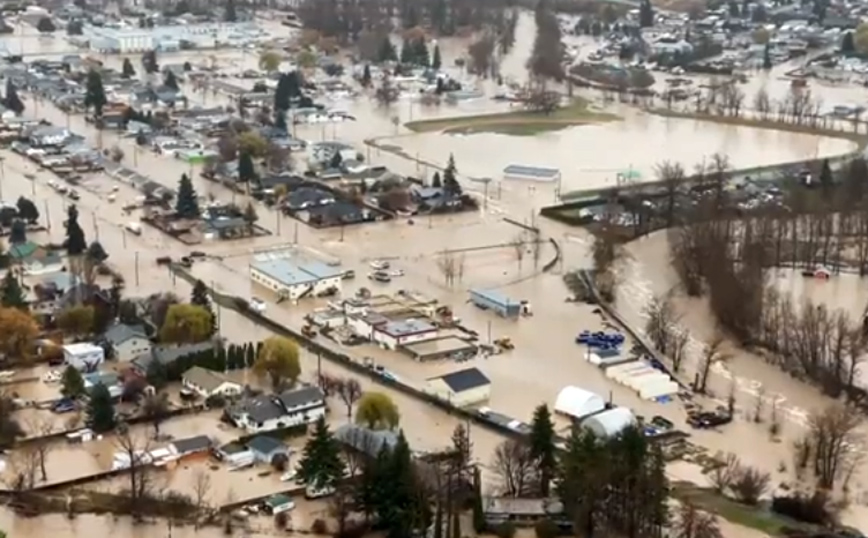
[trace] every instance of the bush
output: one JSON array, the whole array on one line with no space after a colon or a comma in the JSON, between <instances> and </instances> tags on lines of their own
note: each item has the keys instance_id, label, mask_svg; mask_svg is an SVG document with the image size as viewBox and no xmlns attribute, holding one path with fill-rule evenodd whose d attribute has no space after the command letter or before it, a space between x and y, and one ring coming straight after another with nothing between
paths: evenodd
<instances>
[{"instance_id":1,"label":"bush","mask_svg":"<svg viewBox=\"0 0 868 538\"><path fill-rule=\"evenodd\" d=\"M326 522L322 519L319 518L314 520L311 526L311 532L319 535L326 534L328 530Z\"/></svg>"},{"instance_id":2,"label":"bush","mask_svg":"<svg viewBox=\"0 0 868 538\"><path fill-rule=\"evenodd\" d=\"M217 409L224 408L227 402L225 397L219 394L214 394L207 397L205 401L205 405L210 409Z\"/></svg>"},{"instance_id":3,"label":"bush","mask_svg":"<svg viewBox=\"0 0 868 538\"><path fill-rule=\"evenodd\" d=\"M770 480L770 475L755 468L751 467L741 467L731 485L732 490L738 501L748 505L756 505L761 497L767 490Z\"/></svg>"},{"instance_id":4,"label":"bush","mask_svg":"<svg viewBox=\"0 0 868 538\"><path fill-rule=\"evenodd\" d=\"M832 521L832 516L829 512L826 506L826 496L819 492L816 492L810 496L799 494L788 496L774 497L771 506L772 511L774 512L801 522L819 525L825 525Z\"/></svg>"},{"instance_id":5,"label":"bush","mask_svg":"<svg viewBox=\"0 0 868 538\"><path fill-rule=\"evenodd\" d=\"M516 528L514 524L508 521L499 524L495 527L494 531L495 535L501 538L514 538L516 532Z\"/></svg>"},{"instance_id":6,"label":"bush","mask_svg":"<svg viewBox=\"0 0 868 538\"><path fill-rule=\"evenodd\" d=\"M535 533L537 538L556 538L560 534L558 526L552 521L548 519L543 519L536 523L535 528Z\"/></svg>"},{"instance_id":7,"label":"bush","mask_svg":"<svg viewBox=\"0 0 868 538\"><path fill-rule=\"evenodd\" d=\"M275 514L274 518L275 526L280 529L286 529L289 520L287 512L281 512L276 514Z\"/></svg>"}]
</instances>

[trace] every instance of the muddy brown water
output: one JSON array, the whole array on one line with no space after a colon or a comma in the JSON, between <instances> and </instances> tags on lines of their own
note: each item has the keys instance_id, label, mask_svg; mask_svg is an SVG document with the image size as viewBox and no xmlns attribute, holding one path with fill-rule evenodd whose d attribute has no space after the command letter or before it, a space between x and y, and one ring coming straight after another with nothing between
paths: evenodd
<instances>
[{"instance_id":1,"label":"muddy brown water","mask_svg":"<svg viewBox=\"0 0 868 538\"><path fill-rule=\"evenodd\" d=\"M253 249L285 247L296 241L312 255L336 257L359 274L357 282L347 284L346 293L370 284L363 278L371 258L391 258L407 275L376 291L417 290L451 305L467 326L479 332L483 340L509 335L516 345L515 351L462 365L442 361L418 366L405 357L368 347L347 350L355 357L372 356L402 379L420 386L430 377L465 366L479 366L493 381L490 407L528 421L533 407L541 402L553 404L559 390L569 383L593 390L646 416L660 414L682 424L683 412L676 404L662 405L640 401L635 394L611 383L583 360L572 339L579 330L602 328L601 320L587 308L567 303L559 266L554 273L533 278L534 262L526 252L520 266L514 249L507 247L465 254L465 274L455 286L446 286L433 260L442 249L510 242L521 230L500 220L505 215L541 226L544 234L562 242L564 270L588 264L587 239L582 232L535 218L536 210L554 200L554 186L505 183L491 187L485 209L477 214L421 219L412 227L403 221L317 232L258 205L260 224L279 234L250 241L219 243L200 247L225 259L195 264L193 274L224 291L243 296L272 297L251 285L247 273ZM803 157L805 153L845 151L837 140L640 116L626 109L624 121L564 130L535 139L482 135L464 136L410 135L400 126L395 143L423 159L443 164L453 152L463 174L498 178L504 165L514 162L562 167L571 186L596 186L611 179L613 172L631 167L646 172L662 158L684 159L687 164L718 151L726 151L737 165L750 166ZM146 226L141 237L124 233L121 226L139 215L125 215L119 207L139 194L103 175L96 175L80 188L81 223L89 239L98 237L112 257L108 260L126 274L129 295L171 290L188 297L190 287L154 264L156 255L184 255L191 249ZM369 137L395 135L391 120L396 114L401 121L503 110L504 106L484 100L426 109L405 98L388 111L361 99L333 103L357 116L360 121L334 125L297 126L297 135L312 141L335 138L354 143L365 155L402 173L425 175L432 171L390 153L364 149L360 142ZM33 239L62 241L62 221L66 203L46 185L52 177L22 158L6 153L1 198L12 201L20 195L32 196L51 222L52 230ZM716 372L711 384L717 393L726 394L731 376L741 380L739 387L746 394L760 383L801 407L822 406L826 399L753 358L740 355L723 371ZM663 245L654 236L630 246L636 266L627 269L635 288L625 287L618 304L629 318L641 324L641 309L650 292L671 287ZM125 519L81 517L71 522L60 516L20 521L0 512L0 523L13 536L91 532L102 536L120 530L130 535L153 538L167 534L161 525L132 528ZM228 202L234 195L198 177L197 170L177 160L134 149L132 141L103 132L102 146L118 145L126 152L124 163L173 188L182 172L192 173L198 192ZM697 443L715 450L743 451L747 438L754 449L744 458L771 470L788 457L788 443L772 443L761 426L739 422L725 435L709 431L695 435ZM457 423L452 417L399 394L389 392L401 408L403 428L414 446L434 449L446 441ZM59 480L73 473L104 468L114 448L110 438L80 448L62 445L50 454L50 480ZM531 301L535 316L514 322L497 319L466 304L466 290L473 287L498 287L513 297ZM220 503L230 489L243 493L259 493L275 486L274 478L214 472L213 499ZM533 21L523 16L519 26L516 51L504 59L503 70L510 77L524 80L524 61L533 36ZM225 309L221 314L221 333L232 341L259 340L269 333ZM177 436L204 432L223 437L212 416L166 424ZM301 306L276 305L269 299L269 314L279 321L299 326L304 315L321 301ZM485 465L500 439L484 429L473 428L474 457ZM49 104L28 102L28 113L64 126L68 118ZM62 39L44 40L25 35L1 39L44 50L64 50ZM701 305L684 304L699 339L707 336L708 318ZM253 54L221 53L213 55L238 70L256 63ZM172 487L189 491L193 469L179 468L167 478ZM75 115L68 124L95 144L100 136ZM302 354L304 377L311 380L317 366L316 357ZM197 104L227 103L224 97L198 93L190 95ZM20 388L28 397L41 398L55 390L37 385ZM202 54L167 56L166 62L203 61ZM453 57L463 44L443 40L444 57ZM762 82L783 92L788 84L772 75ZM790 403L788 417L798 424L801 415ZM343 375L351 375L324 361L322 368ZM107 194L117 187L117 203L107 203ZM190 529L173 529L172 536L186 536ZM465 180L466 189L481 192L480 186ZM35 183L23 178L24 173L36 173ZM108 57L109 64L121 66L119 57ZM544 249L540 258L546 262L553 253ZM630 149L627 154L611 151L614 147ZM340 405L333 420L340 421ZM662 146L663 140L680 142ZM796 434L798 425L786 428Z\"/></svg>"}]
</instances>

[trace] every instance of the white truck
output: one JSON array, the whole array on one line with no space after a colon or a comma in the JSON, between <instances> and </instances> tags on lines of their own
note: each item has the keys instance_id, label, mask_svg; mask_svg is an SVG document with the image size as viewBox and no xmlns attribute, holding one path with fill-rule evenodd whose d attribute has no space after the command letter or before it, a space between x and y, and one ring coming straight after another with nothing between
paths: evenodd
<instances>
[{"instance_id":1,"label":"white truck","mask_svg":"<svg viewBox=\"0 0 868 538\"><path fill-rule=\"evenodd\" d=\"M128 222L125 226L126 230L136 235L141 235L142 231L141 223L137 222Z\"/></svg>"}]
</instances>

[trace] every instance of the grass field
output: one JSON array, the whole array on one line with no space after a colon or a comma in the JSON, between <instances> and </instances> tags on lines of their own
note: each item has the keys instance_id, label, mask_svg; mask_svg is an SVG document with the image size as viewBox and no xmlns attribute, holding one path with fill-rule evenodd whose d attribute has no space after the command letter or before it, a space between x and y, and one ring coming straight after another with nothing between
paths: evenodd
<instances>
[{"instance_id":1,"label":"grass field","mask_svg":"<svg viewBox=\"0 0 868 538\"><path fill-rule=\"evenodd\" d=\"M592 110L588 101L577 97L572 103L549 114L531 111L524 109L501 113L410 122L404 125L414 132L436 132L441 131L453 134L467 134L488 132L520 136L532 136L540 133L555 131L573 126L617 120L617 115Z\"/></svg>"}]
</instances>

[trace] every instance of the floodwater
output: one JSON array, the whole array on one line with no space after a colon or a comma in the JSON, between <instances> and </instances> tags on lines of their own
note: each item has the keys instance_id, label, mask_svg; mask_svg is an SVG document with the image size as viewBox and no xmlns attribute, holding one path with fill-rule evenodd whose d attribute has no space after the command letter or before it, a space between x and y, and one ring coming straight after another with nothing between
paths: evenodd
<instances>
[{"instance_id":1,"label":"floodwater","mask_svg":"<svg viewBox=\"0 0 868 538\"><path fill-rule=\"evenodd\" d=\"M568 383L593 390L646 416L660 414L682 425L684 412L675 404L663 405L639 401L634 393L609 383L597 369L586 363L572 338L582 329L603 329L603 321L586 306L567 303L559 267L551 274L530 278L535 265L529 252L522 255L521 267L512 246L466 253L464 277L451 288L445 285L433 257L442 249L502 244L517 238L522 230L501 221L502 215L541 226L544 236L560 240L566 270L588 264L586 235L556 223L535 220L536 209L554 200L554 185L493 184L483 210L476 214L420 219L412 227L403 221L317 232L258 205L260 224L276 234L244 242L227 242L196 247L225 257L224 261L196 263L194 274L224 291L243 296L268 296L251 286L247 273L251 250L298 244L301 248L340 259L345 267L356 269L360 281L347 285L345 295L365 285L363 268L373 258L389 258L408 274L376 292L394 293L400 289L417 290L451 305L467 326L479 332L483 341L509 335L517 347L511 352L457 366L445 361L419 365L398 354L361 347L344 350L358 360L368 354L401 378L420 386L430 377L471 365L481 368L493 381L490 407L526 421L540 402L553 403L559 390ZM692 163L706 155L725 150L736 165L747 166L802 157L805 153L847 151L829 139L641 116L625 111L625 121L565 130L536 139L478 135L467 137L424 135L401 136L393 142L424 159L443 164L453 152L463 175L496 177L507 163L561 166L570 185L593 186L630 167L648 172L656 161L671 159ZM81 221L88 238L98 237L110 255L109 262L125 272L129 296L169 290L188 297L189 286L153 264L155 256L181 256L190 249L148 226L140 237L123 233L123 224L139 215L125 215L120 207L138 195L131 188L98 174L79 189ZM401 121L503 110L504 105L478 100L459 105L424 108L406 98L388 110L376 107L365 97L334 104L357 116L360 121L330 125L297 126L297 136L313 141L336 138L361 146L363 139L397 133L391 119L397 115ZM27 101L28 114L68 126L106 148L117 145L125 151L124 163L173 188L182 173L190 173L200 194L223 200L247 200L199 178L197 168L135 148L131 140L109 133L98 134L79 117L67 117L49 104ZM667 276L666 249L655 236L630 246L632 255L619 304L630 318L641 324L641 310L652 292L666 291L673 281ZM33 239L60 241L66 202L46 186L51 176L20 157L7 153L0 177L0 199L13 200L22 194L35 199L52 227L48 233ZM755 391L758 382L788 401L810 409L824 404L826 399L753 358L740 355L712 377L712 389L725 396L731 377L738 377L741 392ZM81 531L105 535L121 530L128 535L152 538L164 535L161 527L130 528L128 521L83 516L70 523L60 516L17 521L0 511L0 523L13 537L52 533L59 538ZM774 470L782 459L789 461L788 443L773 444L759 426L740 421L727 430L737 436L706 432L695 435L696 443L714 450L738 450L750 438L755 449L745 456L752 463ZM389 390L402 412L402 425L413 446L434 449L447 440L457 423L453 417ZM515 299L527 299L534 307L534 316L509 323L467 305L466 290L472 287L498 287ZM52 453L50 481L66 476L64 466L86 469L104 468L105 455L113 450L109 439L89 447L61 447ZM507 77L524 80L524 62L533 37L533 19L523 16L518 27L516 51L504 59L503 70ZM231 341L241 342L265 338L269 333L231 312L222 311L220 332ZM404 173L427 175L430 171L397 155L364 149L369 159ZM179 436L205 432L222 436L213 419L184 419L164 427ZM474 457L485 465L500 438L485 430L473 428ZM298 327L311 306L276 305L269 300L269 314L283 322ZM259 493L256 483L233 484L238 475L214 474L214 500L221 502L229 488ZM26 47L62 50L61 41L14 36ZM688 305L698 340L709 336L700 329L707 318L700 305ZM251 53L215 54L239 68L256 64ZM172 476L172 485L188 491L193 469L178 469ZM189 92L195 104L226 104L223 96ZM311 379L317 367L316 357L302 353L303 378ZM204 61L204 54L166 56L166 62ZM441 45L446 59L462 46L445 40ZM324 360L320 366L329 373L351 375ZM805 414L788 404L788 417L799 423ZM117 186L117 203L107 203L106 195ZM549 260L553 253L546 247L541 252L541 264ZM612 147L631 147L629 155L611 151ZM465 189L480 192L480 186L465 180ZM218 529L197 532L200 536L217 536ZM119 68L122 59L110 56L108 63ZM24 173L35 173L37 181L24 180ZM772 77L766 84L787 87ZM192 530L172 530L177 537ZM361 378L364 388L373 387L370 381Z\"/></svg>"}]
</instances>

